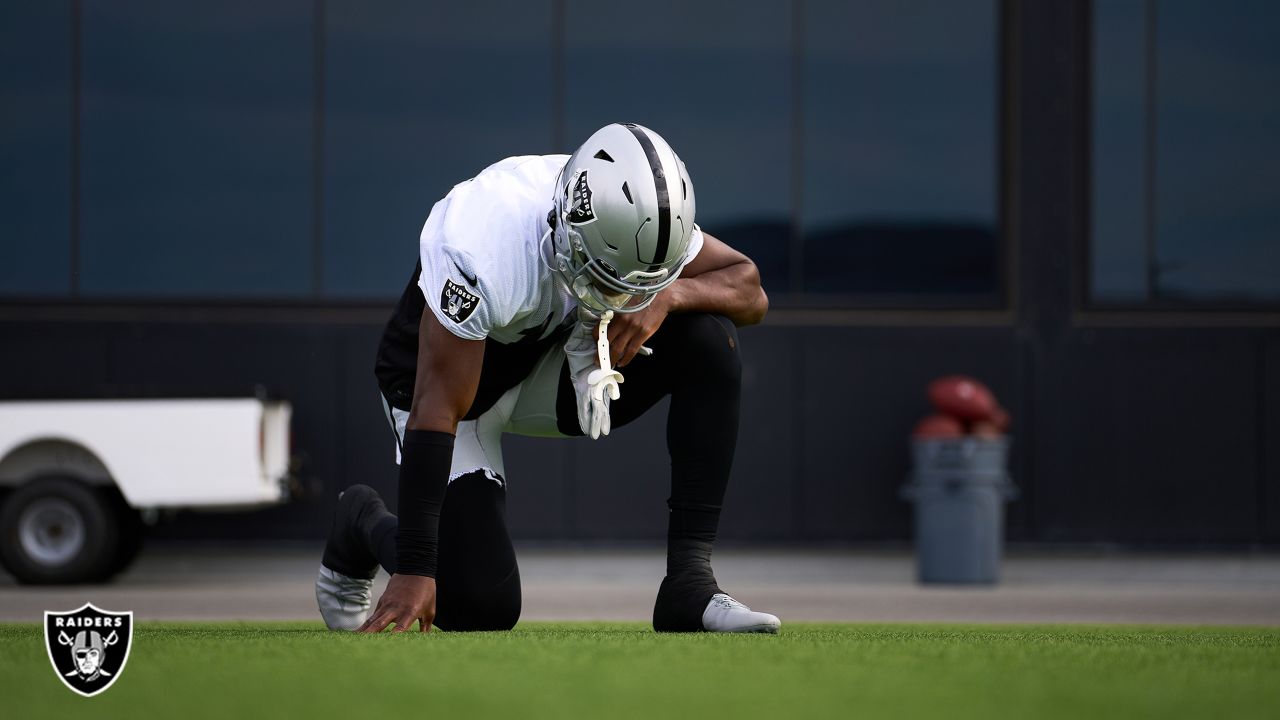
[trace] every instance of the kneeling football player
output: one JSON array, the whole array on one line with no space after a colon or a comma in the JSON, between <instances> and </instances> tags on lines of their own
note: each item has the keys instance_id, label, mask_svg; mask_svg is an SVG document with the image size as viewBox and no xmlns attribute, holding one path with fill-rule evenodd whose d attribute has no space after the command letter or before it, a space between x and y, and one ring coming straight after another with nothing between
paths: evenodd
<instances>
[{"instance_id":1,"label":"kneeling football player","mask_svg":"<svg viewBox=\"0 0 1280 720\"><path fill-rule=\"evenodd\" d=\"M696 227L693 185L684 165L660 135L635 124L614 124L597 131L573 155L517 156L493 164L436 203L420 235L420 261L383 335L375 368L400 463L398 516L392 515L372 488L356 485L341 494L316 584L318 605L329 628L379 632L387 627L458 630L510 629L522 607L518 567L505 521L505 469L499 445L503 432L550 437L606 435L671 396L666 438L671 460L667 569L657 593L652 623L657 631L777 632L779 619L740 604L717 586L710 560L737 437L741 367L736 326L758 323L768 304L754 262ZM380 565L393 576L370 615L372 581Z\"/></svg>"}]
</instances>

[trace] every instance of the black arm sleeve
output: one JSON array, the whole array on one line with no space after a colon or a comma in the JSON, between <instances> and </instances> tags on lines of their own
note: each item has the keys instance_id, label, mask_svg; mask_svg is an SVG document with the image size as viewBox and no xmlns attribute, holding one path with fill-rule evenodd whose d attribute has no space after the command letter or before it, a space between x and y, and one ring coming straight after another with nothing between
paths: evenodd
<instances>
[{"instance_id":1,"label":"black arm sleeve","mask_svg":"<svg viewBox=\"0 0 1280 720\"><path fill-rule=\"evenodd\" d=\"M405 433L402 445L402 455L399 479L399 523L397 533L397 574L435 577L437 571L439 518L448 482L455 439L454 435L438 431L410 430Z\"/></svg>"}]
</instances>

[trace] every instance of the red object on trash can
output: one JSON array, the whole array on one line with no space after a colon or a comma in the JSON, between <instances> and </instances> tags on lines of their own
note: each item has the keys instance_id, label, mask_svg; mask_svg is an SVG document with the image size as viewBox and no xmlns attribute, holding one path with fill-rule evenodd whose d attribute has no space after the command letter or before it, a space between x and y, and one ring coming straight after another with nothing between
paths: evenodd
<instances>
[{"instance_id":1,"label":"red object on trash can","mask_svg":"<svg viewBox=\"0 0 1280 720\"><path fill-rule=\"evenodd\" d=\"M1001 433L1005 433L1010 429L1011 419L1009 413L1002 407L997 407L995 412L990 421L997 429Z\"/></svg>"},{"instance_id":2,"label":"red object on trash can","mask_svg":"<svg viewBox=\"0 0 1280 720\"><path fill-rule=\"evenodd\" d=\"M913 436L920 438L956 438L963 437L965 433L964 425L956 418L946 415L935 414L926 417L917 423L913 431Z\"/></svg>"},{"instance_id":3,"label":"red object on trash can","mask_svg":"<svg viewBox=\"0 0 1280 720\"><path fill-rule=\"evenodd\" d=\"M969 429L971 435L978 438L991 439L1000 438L1003 434L999 427L995 423L988 421L979 421L972 424Z\"/></svg>"},{"instance_id":4,"label":"red object on trash can","mask_svg":"<svg viewBox=\"0 0 1280 720\"><path fill-rule=\"evenodd\" d=\"M929 400L940 413L952 416L966 422L990 421L994 419L1000 407L991 391L979 381L965 376L948 376L932 381L928 388Z\"/></svg>"}]
</instances>

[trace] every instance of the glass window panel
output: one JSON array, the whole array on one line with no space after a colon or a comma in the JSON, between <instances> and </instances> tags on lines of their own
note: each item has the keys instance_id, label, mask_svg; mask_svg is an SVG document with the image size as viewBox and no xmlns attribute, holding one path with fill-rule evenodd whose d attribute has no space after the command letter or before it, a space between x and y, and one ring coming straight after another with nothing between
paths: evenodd
<instances>
[{"instance_id":1,"label":"glass window panel","mask_svg":"<svg viewBox=\"0 0 1280 720\"><path fill-rule=\"evenodd\" d=\"M176 3L159 0L83 4L82 290L100 296L294 297L310 294L312 287L313 4L307 0L230 0L214 3Z\"/></svg>"},{"instance_id":2,"label":"glass window panel","mask_svg":"<svg viewBox=\"0 0 1280 720\"><path fill-rule=\"evenodd\" d=\"M1280 21L1280 8L1271 2L1235 2L1212 7L1180 0L1115 0L1095 5L1094 90L1093 216L1091 298L1103 302L1156 302L1182 304L1225 302L1274 302L1280 299L1280 129L1280 96L1269 89L1280 86L1280 51L1271 38ZM1150 73L1146 65L1146 42L1154 39L1155 66ZM1148 228L1147 204L1155 208L1155 228ZM1154 185L1146 181L1145 166L1154 168ZM1146 157L1154 139L1155 158ZM1154 94L1154 107L1147 107L1148 94ZM1148 231L1155 241L1147 248Z\"/></svg>"},{"instance_id":3,"label":"glass window panel","mask_svg":"<svg viewBox=\"0 0 1280 720\"><path fill-rule=\"evenodd\" d=\"M645 13L633 6L570 0L566 5L566 151L609 122L637 122L662 134L685 161L696 189L698 223L709 232L752 257L760 267L767 291L788 290L787 249L790 235L792 154L790 140L792 113L790 5L782 0L687 2L664 0L645 4Z\"/></svg>"},{"instance_id":4,"label":"glass window panel","mask_svg":"<svg viewBox=\"0 0 1280 720\"><path fill-rule=\"evenodd\" d=\"M0 256L0 294L15 296L60 295L70 291L71 24L69 2L0 3L0 115Z\"/></svg>"},{"instance_id":5,"label":"glass window panel","mask_svg":"<svg viewBox=\"0 0 1280 720\"><path fill-rule=\"evenodd\" d=\"M1094 4L1092 164L1094 176L1092 191L1092 235L1090 253L1092 299L1104 302L1130 302L1148 297L1147 270L1145 185L1147 116L1144 95L1147 75L1146 50L1146 0L1110 0Z\"/></svg>"},{"instance_id":6,"label":"glass window panel","mask_svg":"<svg viewBox=\"0 0 1280 720\"><path fill-rule=\"evenodd\" d=\"M552 146L552 4L511 0L462 3L422 3L409 0L343 1L327 3L326 20L324 293L342 297L393 297L402 291L414 264L421 227L433 204L455 184L505 156L557 152Z\"/></svg>"},{"instance_id":7,"label":"glass window panel","mask_svg":"<svg viewBox=\"0 0 1280 720\"><path fill-rule=\"evenodd\" d=\"M1158 74L1157 89L1157 274L1160 300L1280 301L1280 91L1280 47L1275 36L1280 24L1280 5L1268 0L1243 0L1212 4L1181 0L1158 2L1156 24Z\"/></svg>"},{"instance_id":8,"label":"glass window panel","mask_svg":"<svg viewBox=\"0 0 1280 720\"><path fill-rule=\"evenodd\" d=\"M992 0L880 0L852 3L841 0L817 0L805 4L803 87L803 166L804 290L811 292L887 298L928 295L961 296L980 302L996 302L1001 284L997 210L997 4Z\"/></svg>"}]
</instances>

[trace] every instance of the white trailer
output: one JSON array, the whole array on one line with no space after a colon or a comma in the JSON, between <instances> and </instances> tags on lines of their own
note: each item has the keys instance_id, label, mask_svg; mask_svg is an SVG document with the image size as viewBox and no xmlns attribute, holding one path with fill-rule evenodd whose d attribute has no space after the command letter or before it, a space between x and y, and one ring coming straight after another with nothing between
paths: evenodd
<instances>
[{"instance_id":1,"label":"white trailer","mask_svg":"<svg viewBox=\"0 0 1280 720\"><path fill-rule=\"evenodd\" d=\"M281 503L289 496L291 455L290 404L247 398L227 399L0 402L0 563L21 582L36 584L104 581L126 567L138 553L144 518L170 509L245 509Z\"/></svg>"}]
</instances>

